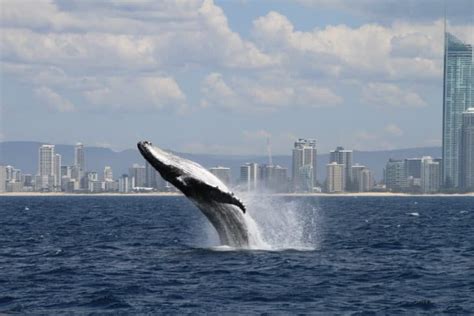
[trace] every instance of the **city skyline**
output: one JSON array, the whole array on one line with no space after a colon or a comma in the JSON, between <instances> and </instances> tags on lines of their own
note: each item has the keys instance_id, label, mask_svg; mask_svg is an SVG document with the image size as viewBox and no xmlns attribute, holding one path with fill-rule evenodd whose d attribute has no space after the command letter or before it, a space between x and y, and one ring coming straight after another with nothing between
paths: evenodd
<instances>
[{"instance_id":1,"label":"city skyline","mask_svg":"<svg viewBox=\"0 0 474 316\"><path fill-rule=\"evenodd\" d=\"M125 5L106 3L91 11L88 2L37 2L37 15L25 15L31 2L3 1L2 6L2 27L7 35L3 38L1 117L0 140L48 140L53 143L66 143L71 138L93 145L104 145L116 149L132 148L138 140L160 141L162 147L182 152L229 154L257 154L266 152L261 142L271 136L273 153L282 155L298 136L316 135L320 152L328 152L337 144L360 150L415 147L441 145L443 54L443 1L393 2L365 1L349 5L343 2L311 1L243 2L209 1L186 3L133 3ZM472 8L472 1L449 1L447 8L448 30L465 42L472 43L472 21L465 8ZM34 115L28 129L16 123ZM416 117L424 117L422 132ZM183 21L178 29L176 21ZM163 20L158 16L171 16Z\"/></svg>"},{"instance_id":2,"label":"city skyline","mask_svg":"<svg viewBox=\"0 0 474 316\"><path fill-rule=\"evenodd\" d=\"M285 193L313 193L384 192L399 192L433 194L441 191L441 169L442 159L428 156L398 160L390 159L385 167L383 180L376 185L371 169L354 161L353 152L338 145L328 156L328 160L321 162L326 165L327 171L326 179L321 183L314 178L313 170L317 169L317 142L313 139L299 139L295 141L292 151L291 175L288 171L290 166L273 165L270 150L268 154L268 161L264 163L248 162L240 165L240 176L233 178L231 168L218 164L207 169L225 184L238 191ZM175 192L175 188L162 179L158 172L146 161L141 158L141 163L135 162L128 168L128 172L115 178L112 167L106 165L101 173L96 170L84 169L86 158L84 145L78 142L74 147L73 165L61 165L61 155L55 153L55 145L48 144L38 146L38 167L36 175L24 174L13 166L0 166L0 192L48 192L93 193L114 192L119 193L142 192ZM462 132L469 137L462 137L468 142L472 142L472 126L465 125ZM474 109L465 112L467 121L472 119L470 115ZM466 185L466 192L473 188Z\"/></svg>"}]
</instances>

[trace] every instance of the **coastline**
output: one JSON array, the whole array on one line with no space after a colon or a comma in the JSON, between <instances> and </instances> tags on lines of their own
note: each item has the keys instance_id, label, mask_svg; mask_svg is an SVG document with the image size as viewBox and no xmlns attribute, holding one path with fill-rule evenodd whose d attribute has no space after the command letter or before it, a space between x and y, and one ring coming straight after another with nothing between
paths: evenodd
<instances>
[{"instance_id":1,"label":"coastline","mask_svg":"<svg viewBox=\"0 0 474 316\"><path fill-rule=\"evenodd\" d=\"M402 193L380 192L362 192L358 193L262 193L259 195L266 196L289 197L474 197L474 192L459 194L445 194L441 193L433 194L414 194ZM122 196L138 196L142 197L151 196L163 196L168 197L179 196L183 196L183 194L179 192L162 192L140 193L113 193L109 192L101 193L77 193L55 192L49 192L45 193L39 192L5 192L0 193L0 197L41 197L46 196L50 197L69 196L107 197ZM244 195L249 193L243 192Z\"/></svg>"}]
</instances>

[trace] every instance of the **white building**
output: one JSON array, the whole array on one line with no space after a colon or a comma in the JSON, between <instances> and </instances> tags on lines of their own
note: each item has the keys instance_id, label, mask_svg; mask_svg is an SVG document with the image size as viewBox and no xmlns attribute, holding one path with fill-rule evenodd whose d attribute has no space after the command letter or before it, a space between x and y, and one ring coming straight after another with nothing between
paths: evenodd
<instances>
[{"instance_id":1,"label":"white building","mask_svg":"<svg viewBox=\"0 0 474 316\"><path fill-rule=\"evenodd\" d=\"M329 163L335 162L339 164L344 164L344 181L343 186L344 190L349 190L349 186L351 185L352 177L352 173L351 168L353 164L353 150L345 150L343 147L339 146L334 150L330 152L330 156Z\"/></svg>"},{"instance_id":2,"label":"white building","mask_svg":"<svg viewBox=\"0 0 474 316\"><path fill-rule=\"evenodd\" d=\"M387 189L391 191L405 191L408 187L408 183L407 178L405 161L403 160L389 159L386 165L384 172L384 181Z\"/></svg>"},{"instance_id":3,"label":"white building","mask_svg":"<svg viewBox=\"0 0 474 316\"><path fill-rule=\"evenodd\" d=\"M359 188L360 192L368 192L372 190L374 186L374 181L372 172L370 169L366 168L367 169L362 170L362 173L361 178L359 182Z\"/></svg>"},{"instance_id":4,"label":"white building","mask_svg":"<svg viewBox=\"0 0 474 316\"><path fill-rule=\"evenodd\" d=\"M119 179L118 189L120 193L126 193L130 192L130 190L131 186L129 182L129 178L128 175L124 174Z\"/></svg>"},{"instance_id":5,"label":"white building","mask_svg":"<svg viewBox=\"0 0 474 316\"><path fill-rule=\"evenodd\" d=\"M423 193L435 193L439 191L440 187L441 176L440 163L433 160L433 158L429 156L424 156L426 157L422 157L421 180L421 189Z\"/></svg>"},{"instance_id":6,"label":"white building","mask_svg":"<svg viewBox=\"0 0 474 316\"><path fill-rule=\"evenodd\" d=\"M137 188L137 187L141 188L146 187L146 167L138 164L133 164L131 168L129 168L129 179L131 187L132 188Z\"/></svg>"},{"instance_id":7,"label":"white building","mask_svg":"<svg viewBox=\"0 0 474 316\"><path fill-rule=\"evenodd\" d=\"M74 165L78 167L81 171L85 171L85 161L84 146L82 143L78 143L75 145L74 152Z\"/></svg>"},{"instance_id":8,"label":"white building","mask_svg":"<svg viewBox=\"0 0 474 316\"><path fill-rule=\"evenodd\" d=\"M245 163L247 164L241 166L240 169L240 183L244 190L250 191L254 191L257 190L258 186L258 164L256 163Z\"/></svg>"},{"instance_id":9,"label":"white building","mask_svg":"<svg viewBox=\"0 0 474 316\"><path fill-rule=\"evenodd\" d=\"M313 192L313 187L317 180L317 157L316 140L312 139L299 139L294 143L294 147L292 153L292 181L295 192ZM308 180L308 173L310 173L310 177Z\"/></svg>"},{"instance_id":10,"label":"white building","mask_svg":"<svg viewBox=\"0 0 474 316\"><path fill-rule=\"evenodd\" d=\"M78 180L81 189L87 189L87 179L85 179L85 172L86 168L85 163L85 159L84 146L82 143L78 143L75 145L74 152L74 167L72 170L72 175L74 179Z\"/></svg>"},{"instance_id":11,"label":"white building","mask_svg":"<svg viewBox=\"0 0 474 316\"><path fill-rule=\"evenodd\" d=\"M103 174L103 178L105 182L113 181L113 171L111 167L109 166L105 166Z\"/></svg>"},{"instance_id":12,"label":"white building","mask_svg":"<svg viewBox=\"0 0 474 316\"><path fill-rule=\"evenodd\" d=\"M7 179L6 166L0 166L0 192L6 192L6 185Z\"/></svg>"},{"instance_id":13,"label":"white building","mask_svg":"<svg viewBox=\"0 0 474 316\"><path fill-rule=\"evenodd\" d=\"M373 176L371 171L366 167L362 165L357 164L351 167L352 172L352 180L353 190L359 192L367 192L372 190L373 188Z\"/></svg>"},{"instance_id":14,"label":"white building","mask_svg":"<svg viewBox=\"0 0 474 316\"><path fill-rule=\"evenodd\" d=\"M344 164L339 164L336 162L332 162L327 165L327 192L332 193L336 193L345 191L344 190Z\"/></svg>"},{"instance_id":15,"label":"white building","mask_svg":"<svg viewBox=\"0 0 474 316\"><path fill-rule=\"evenodd\" d=\"M230 168L219 166L211 168L210 167L209 171L223 182L224 184L229 185L230 185L231 181L231 172Z\"/></svg>"},{"instance_id":16,"label":"white building","mask_svg":"<svg viewBox=\"0 0 474 316\"><path fill-rule=\"evenodd\" d=\"M97 193L105 191L105 182L103 181L89 181L88 184L88 191L92 193Z\"/></svg>"},{"instance_id":17,"label":"white building","mask_svg":"<svg viewBox=\"0 0 474 316\"><path fill-rule=\"evenodd\" d=\"M272 192L280 192L278 193L288 192L288 177L287 175L288 169L282 167L278 165L263 165L259 167L259 179L260 183L263 188Z\"/></svg>"},{"instance_id":18,"label":"white building","mask_svg":"<svg viewBox=\"0 0 474 316\"><path fill-rule=\"evenodd\" d=\"M61 189L61 162L62 158L61 155L57 154L55 154L54 157L54 186L56 191L60 191Z\"/></svg>"},{"instance_id":19,"label":"white building","mask_svg":"<svg viewBox=\"0 0 474 316\"><path fill-rule=\"evenodd\" d=\"M56 183L55 174L55 145L42 145L39 149L39 158L38 175L36 178L36 186L37 190L46 191L53 191Z\"/></svg>"}]
</instances>

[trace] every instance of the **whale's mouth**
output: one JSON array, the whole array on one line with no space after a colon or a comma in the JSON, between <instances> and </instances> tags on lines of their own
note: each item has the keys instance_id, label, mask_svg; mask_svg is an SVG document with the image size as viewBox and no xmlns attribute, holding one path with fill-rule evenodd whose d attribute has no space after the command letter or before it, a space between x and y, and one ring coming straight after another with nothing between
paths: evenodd
<instances>
[{"instance_id":1,"label":"whale's mouth","mask_svg":"<svg viewBox=\"0 0 474 316\"><path fill-rule=\"evenodd\" d=\"M152 143L148 141L141 141L137 143L137 146L140 152L143 156L151 154L150 153L148 149L147 146L152 146Z\"/></svg>"}]
</instances>

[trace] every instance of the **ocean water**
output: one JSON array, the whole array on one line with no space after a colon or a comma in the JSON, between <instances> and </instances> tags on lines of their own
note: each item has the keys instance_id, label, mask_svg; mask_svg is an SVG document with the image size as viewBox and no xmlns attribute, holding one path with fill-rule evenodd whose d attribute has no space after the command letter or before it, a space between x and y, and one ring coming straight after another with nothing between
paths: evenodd
<instances>
[{"instance_id":1,"label":"ocean water","mask_svg":"<svg viewBox=\"0 0 474 316\"><path fill-rule=\"evenodd\" d=\"M0 197L0 313L56 314L61 313L97 314L108 313L136 314L231 313L239 314L268 313L353 314L434 314L439 313L474 314L474 197L318 197L267 198L244 197L266 244L262 249L240 250L219 246L215 232L198 210L185 197L83 196L64 197Z\"/></svg>"}]
</instances>

